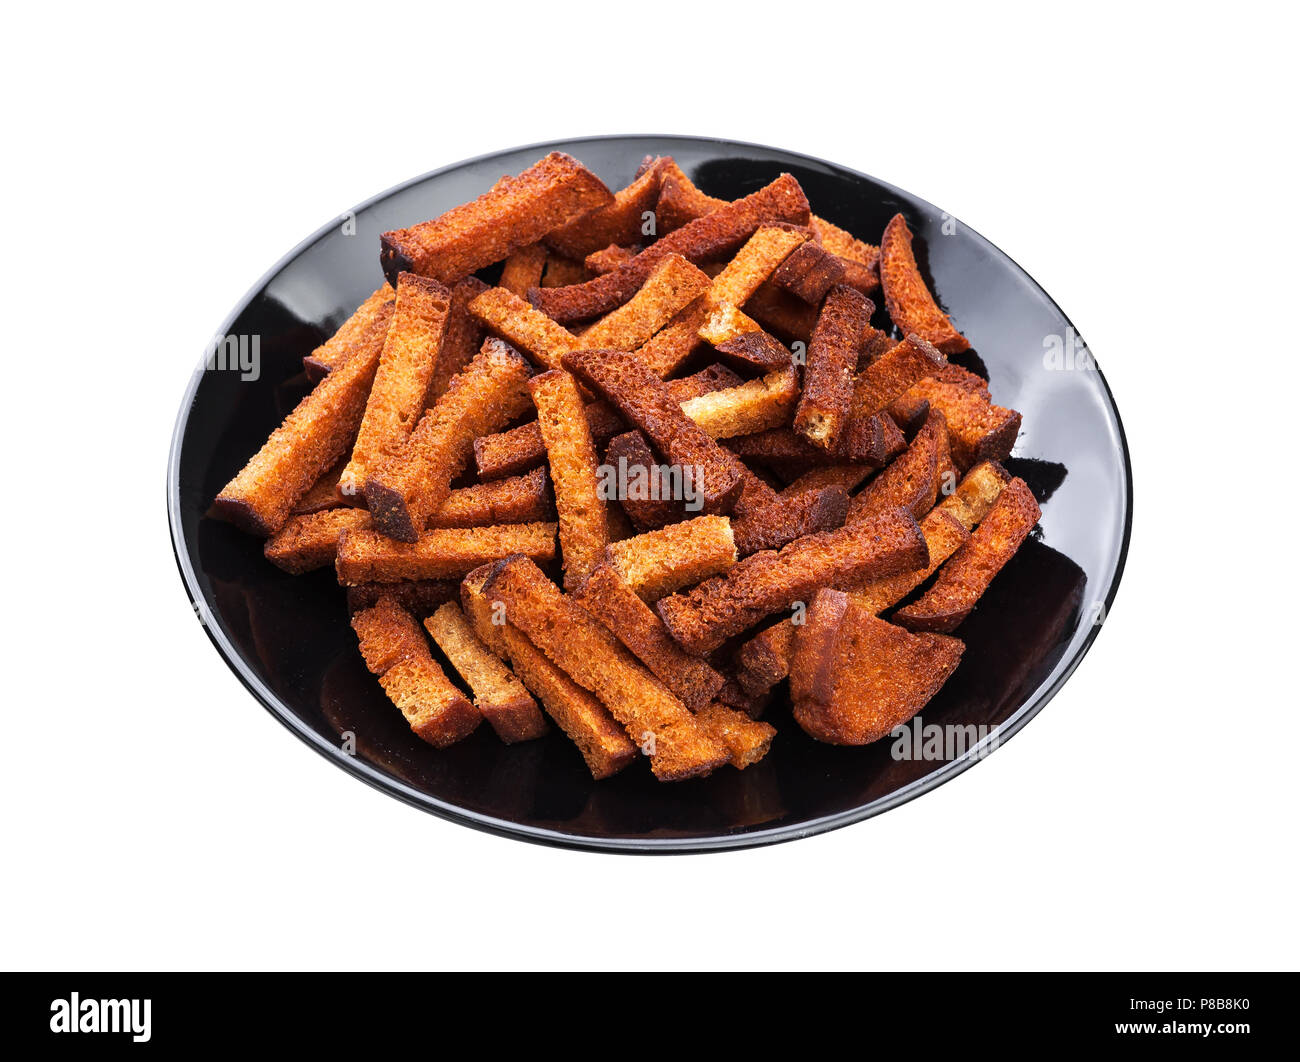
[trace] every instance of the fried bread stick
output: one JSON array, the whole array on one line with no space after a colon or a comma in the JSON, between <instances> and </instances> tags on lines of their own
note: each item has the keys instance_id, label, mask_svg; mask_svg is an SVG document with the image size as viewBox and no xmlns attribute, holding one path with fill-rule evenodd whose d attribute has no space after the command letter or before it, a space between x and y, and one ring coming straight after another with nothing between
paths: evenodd
<instances>
[{"instance_id":1,"label":"fried bread stick","mask_svg":"<svg viewBox=\"0 0 1300 1062\"><path fill-rule=\"evenodd\" d=\"M339 538L336 565L339 582L345 585L372 582L436 579L461 576L489 561L513 554L521 554L544 563L555 559L556 523L532 523L491 527L429 530L414 543L397 541L373 530L348 530Z\"/></svg>"},{"instance_id":2,"label":"fried bread stick","mask_svg":"<svg viewBox=\"0 0 1300 1062\"><path fill-rule=\"evenodd\" d=\"M904 335L914 333L931 343L947 356L970 348L970 342L952 326L950 318L939 308L919 271L912 248L912 234L901 212L895 215L886 226L881 246L880 275L887 309L890 317Z\"/></svg>"}]
</instances>

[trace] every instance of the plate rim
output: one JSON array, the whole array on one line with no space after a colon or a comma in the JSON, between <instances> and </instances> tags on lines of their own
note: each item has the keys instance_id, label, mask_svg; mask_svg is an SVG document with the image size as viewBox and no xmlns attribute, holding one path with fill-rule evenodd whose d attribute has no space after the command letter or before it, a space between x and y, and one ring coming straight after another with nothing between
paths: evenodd
<instances>
[{"instance_id":1,"label":"plate rim","mask_svg":"<svg viewBox=\"0 0 1300 1062\"><path fill-rule=\"evenodd\" d=\"M376 789L438 818L499 836L558 848L628 854L694 854L737 850L787 842L839 829L877 816L945 784L992 754L988 737L934 771L866 804L796 824L706 836L649 838L599 837L534 826L478 812L424 793L339 748L302 721L255 674L215 620L190 563L181 519L179 470L182 441L206 367L202 357L187 384L173 428L166 472L167 513L173 554L185 591L204 631L228 667L266 711L322 757ZM513 146L462 159L405 180L356 204L349 212L355 214L406 189L443 174L502 156L530 150L570 150L574 145L607 140L666 140L760 150L842 171L896 192L904 199L937 209L931 202L854 168L811 155L755 142L681 134L621 133L561 138ZM1109 616L1127 563L1133 519L1133 470L1127 437L1114 395L1099 366L1093 368L1117 431L1125 487L1123 533L1114 568L1101 599L1104 615ZM996 731L996 747L1006 744L1053 699L1090 650L1105 623L1095 623L1056 677L1035 689ZM229 312L215 335L224 334L276 275L337 226L337 215L300 241L259 277ZM1053 297L1003 249L964 222L962 227L996 250L1033 284L1068 325L1074 324Z\"/></svg>"}]
</instances>

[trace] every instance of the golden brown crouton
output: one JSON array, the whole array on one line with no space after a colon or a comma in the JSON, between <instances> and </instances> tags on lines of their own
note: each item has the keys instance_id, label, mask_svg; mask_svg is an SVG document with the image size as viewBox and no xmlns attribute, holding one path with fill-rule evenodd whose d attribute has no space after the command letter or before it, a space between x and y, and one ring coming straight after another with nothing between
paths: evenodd
<instances>
[{"instance_id":1,"label":"golden brown crouton","mask_svg":"<svg viewBox=\"0 0 1300 1062\"><path fill-rule=\"evenodd\" d=\"M528 289L540 285L548 254L546 246L539 242L519 248L506 259L498 282L498 286L522 298Z\"/></svg>"},{"instance_id":2,"label":"golden brown crouton","mask_svg":"<svg viewBox=\"0 0 1300 1062\"><path fill-rule=\"evenodd\" d=\"M350 356L354 351L357 343L364 337L381 314L391 314L395 293L393 287L385 282L361 304L358 308L338 329L332 336L302 360L309 382L316 383Z\"/></svg>"},{"instance_id":3,"label":"golden brown crouton","mask_svg":"<svg viewBox=\"0 0 1300 1062\"><path fill-rule=\"evenodd\" d=\"M828 452L833 452L848 422L854 390L854 372L861 340L874 308L871 302L854 289L844 285L836 285L826 296L808 348L802 395L794 415L794 430Z\"/></svg>"},{"instance_id":4,"label":"golden brown crouton","mask_svg":"<svg viewBox=\"0 0 1300 1062\"><path fill-rule=\"evenodd\" d=\"M726 570L736 563L736 549L729 518L714 516L702 516L611 544L608 550L609 559L627 585L645 601L652 602L683 587L690 586Z\"/></svg>"},{"instance_id":5,"label":"golden brown crouton","mask_svg":"<svg viewBox=\"0 0 1300 1062\"><path fill-rule=\"evenodd\" d=\"M580 345L576 337L566 329L530 306L522 298L500 287L485 290L469 304L470 312L496 334L546 368L558 368L561 354L571 350L578 349Z\"/></svg>"},{"instance_id":6,"label":"golden brown crouton","mask_svg":"<svg viewBox=\"0 0 1300 1062\"><path fill-rule=\"evenodd\" d=\"M531 523L460 529L438 529L427 531L414 543L400 542L373 530L346 531L339 541L336 567L340 584L351 585L367 582L397 582L405 580L436 579L460 576L489 561L512 554L523 554L544 563L555 559L555 537L557 525L553 523Z\"/></svg>"},{"instance_id":7,"label":"golden brown crouton","mask_svg":"<svg viewBox=\"0 0 1300 1062\"><path fill-rule=\"evenodd\" d=\"M948 356L969 349L970 343L953 326L948 316L937 305L917 266L912 249L912 234L902 214L896 214L886 226L881 246L880 275L888 312L894 323L904 335L914 333L931 343Z\"/></svg>"},{"instance_id":8,"label":"golden brown crouton","mask_svg":"<svg viewBox=\"0 0 1300 1062\"><path fill-rule=\"evenodd\" d=\"M729 750L731 765L741 770L761 760L768 753L777 730L769 724L754 719L745 713L715 701L697 711L696 718L710 733Z\"/></svg>"},{"instance_id":9,"label":"golden brown crouton","mask_svg":"<svg viewBox=\"0 0 1300 1062\"><path fill-rule=\"evenodd\" d=\"M635 350L647 342L681 310L707 290L711 282L708 276L680 255L672 254L659 263L636 294L630 300L603 317L583 332L579 338L582 348Z\"/></svg>"}]
</instances>

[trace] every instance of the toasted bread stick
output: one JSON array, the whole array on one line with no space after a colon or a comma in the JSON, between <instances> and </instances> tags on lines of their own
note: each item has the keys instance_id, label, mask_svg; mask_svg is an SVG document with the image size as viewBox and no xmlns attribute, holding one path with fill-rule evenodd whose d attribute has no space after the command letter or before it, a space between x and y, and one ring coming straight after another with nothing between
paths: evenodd
<instances>
[{"instance_id":1,"label":"toasted bread stick","mask_svg":"<svg viewBox=\"0 0 1300 1062\"><path fill-rule=\"evenodd\" d=\"M942 370L947 363L942 354L932 345L913 334L896 344L858 373L856 378L853 403L855 416L867 417L886 410L890 404L920 381Z\"/></svg>"},{"instance_id":2,"label":"toasted bread stick","mask_svg":"<svg viewBox=\"0 0 1300 1062\"><path fill-rule=\"evenodd\" d=\"M971 348L968 340L956 330L948 316L937 305L917 266L912 246L912 234L902 214L896 214L887 225L882 239L879 271L887 309L890 317L904 335L914 333L931 343L947 356Z\"/></svg>"},{"instance_id":3,"label":"toasted bread stick","mask_svg":"<svg viewBox=\"0 0 1300 1062\"><path fill-rule=\"evenodd\" d=\"M729 750L731 765L741 770L761 760L768 753L777 730L769 724L754 719L742 712L715 701L696 712L696 719L719 741Z\"/></svg>"},{"instance_id":4,"label":"toasted bread stick","mask_svg":"<svg viewBox=\"0 0 1300 1062\"><path fill-rule=\"evenodd\" d=\"M804 536L778 551L760 551L739 562L724 575L707 580L690 591L659 600L657 607L673 637L688 651L705 654L797 600L808 599L818 586L887 575L923 567L928 559L924 538L911 514L898 508L835 531Z\"/></svg>"},{"instance_id":5,"label":"toasted bread stick","mask_svg":"<svg viewBox=\"0 0 1300 1062\"><path fill-rule=\"evenodd\" d=\"M791 693L796 721L811 737L835 745L864 745L881 738L916 714L937 692L956 669L965 647L958 639L933 634L913 635L866 612L840 591L821 590L811 605L807 624L798 630L791 672Z\"/></svg>"},{"instance_id":6,"label":"toasted bread stick","mask_svg":"<svg viewBox=\"0 0 1300 1062\"><path fill-rule=\"evenodd\" d=\"M846 488L834 485L794 494L781 494L774 505L731 520L738 555L743 557L760 551L777 549L808 534L835 530L844 525L850 504Z\"/></svg>"},{"instance_id":7,"label":"toasted bread stick","mask_svg":"<svg viewBox=\"0 0 1300 1062\"><path fill-rule=\"evenodd\" d=\"M738 649L736 656L738 681L746 692L759 697L788 677L797 627L791 619L784 619L753 636Z\"/></svg>"},{"instance_id":8,"label":"toasted bread stick","mask_svg":"<svg viewBox=\"0 0 1300 1062\"><path fill-rule=\"evenodd\" d=\"M1014 478L1002 490L996 502L967 542L941 567L934 583L919 600L899 610L893 617L896 622L912 630L948 632L957 627L970 613L994 577L1012 557L1039 519L1041 511L1032 493L1022 479Z\"/></svg>"},{"instance_id":9,"label":"toasted bread stick","mask_svg":"<svg viewBox=\"0 0 1300 1062\"><path fill-rule=\"evenodd\" d=\"M394 583L364 583L345 588L349 613L372 607L384 596L390 596L407 611L418 617L429 615L447 601L456 599L460 589L459 581L454 579L440 580L419 580Z\"/></svg>"},{"instance_id":10,"label":"toasted bread stick","mask_svg":"<svg viewBox=\"0 0 1300 1062\"><path fill-rule=\"evenodd\" d=\"M880 286L878 269L880 254L879 248L859 240L843 229L814 214L810 220L810 225L817 239L823 247L841 259L845 272L844 282L867 295Z\"/></svg>"},{"instance_id":11,"label":"toasted bread stick","mask_svg":"<svg viewBox=\"0 0 1300 1062\"><path fill-rule=\"evenodd\" d=\"M548 255L546 246L539 242L522 247L513 252L505 261L499 281L498 286L518 296L522 297L530 287L538 286L541 282Z\"/></svg>"},{"instance_id":12,"label":"toasted bread stick","mask_svg":"<svg viewBox=\"0 0 1300 1062\"><path fill-rule=\"evenodd\" d=\"M645 601L653 602L666 595L725 571L736 563L736 549L729 519L715 516L702 516L611 544L608 551L609 559L627 585Z\"/></svg>"},{"instance_id":13,"label":"toasted bread stick","mask_svg":"<svg viewBox=\"0 0 1300 1062\"><path fill-rule=\"evenodd\" d=\"M681 403L681 410L712 438L725 438L754 433L787 424L799 399L799 376L792 364L734 387L712 392Z\"/></svg>"},{"instance_id":14,"label":"toasted bread stick","mask_svg":"<svg viewBox=\"0 0 1300 1062\"><path fill-rule=\"evenodd\" d=\"M488 192L433 219L410 228L386 232L381 237L381 263L390 281L403 271L411 271L451 285L479 269L503 259L577 217L613 201L613 195L597 177L569 155L554 151L517 176L504 176Z\"/></svg>"},{"instance_id":15,"label":"toasted bread stick","mask_svg":"<svg viewBox=\"0 0 1300 1062\"><path fill-rule=\"evenodd\" d=\"M277 533L266 540L263 553L273 564L292 574L300 574L331 565L335 560L339 537L347 530L368 529L371 523L369 513L362 509L344 507L289 518Z\"/></svg>"},{"instance_id":16,"label":"toasted bread stick","mask_svg":"<svg viewBox=\"0 0 1300 1062\"><path fill-rule=\"evenodd\" d=\"M470 304L470 311L494 333L522 351L540 365L547 368L558 368L561 354L581 347L578 339L566 329L530 306L520 297L499 287L485 291Z\"/></svg>"},{"instance_id":17,"label":"toasted bread stick","mask_svg":"<svg viewBox=\"0 0 1300 1062\"><path fill-rule=\"evenodd\" d=\"M574 597L580 604L606 627L674 694L691 710L697 711L711 701L725 682L725 678L699 657L686 653L669 635L661 620L651 607L626 585L614 567L607 563L596 568Z\"/></svg>"},{"instance_id":18,"label":"toasted bread stick","mask_svg":"<svg viewBox=\"0 0 1300 1062\"><path fill-rule=\"evenodd\" d=\"M520 555L496 563L483 586L483 593L491 602L503 601L508 622L517 627L555 663L581 685L594 692L649 757L654 775L663 782L707 775L729 760L729 751L704 729L682 703L629 653L599 622L555 587L531 561Z\"/></svg>"},{"instance_id":19,"label":"toasted bread stick","mask_svg":"<svg viewBox=\"0 0 1300 1062\"><path fill-rule=\"evenodd\" d=\"M424 626L455 669L473 691L475 706L506 745L540 738L548 729L544 716L530 693L502 661L479 640L458 604L449 601L424 620Z\"/></svg>"},{"instance_id":20,"label":"toasted bread stick","mask_svg":"<svg viewBox=\"0 0 1300 1062\"><path fill-rule=\"evenodd\" d=\"M772 275L772 282L810 305L819 306L832 287L843 282L846 270L844 262L819 244L809 241L797 248Z\"/></svg>"},{"instance_id":21,"label":"toasted bread stick","mask_svg":"<svg viewBox=\"0 0 1300 1062\"><path fill-rule=\"evenodd\" d=\"M658 463L649 445L638 430L613 436L606 451L605 463L614 473L617 483L625 485L617 500L638 533L651 530L686 519L684 500L674 496L671 487L671 471Z\"/></svg>"},{"instance_id":22,"label":"toasted bread stick","mask_svg":"<svg viewBox=\"0 0 1300 1062\"><path fill-rule=\"evenodd\" d=\"M664 160L655 159L627 186L614 194L613 201L565 224L548 235L545 242L554 251L571 259L581 260L591 253L611 245L636 243L646 233L647 213L652 211L658 197Z\"/></svg>"},{"instance_id":23,"label":"toasted bread stick","mask_svg":"<svg viewBox=\"0 0 1300 1062\"><path fill-rule=\"evenodd\" d=\"M491 560L518 553L544 563L555 559L555 537L557 525L553 523L532 523L476 528L429 530L414 543L399 542L373 530L346 531L339 540L336 566L340 584L351 585L367 582L399 582L405 580L438 579L460 576Z\"/></svg>"},{"instance_id":24,"label":"toasted bread stick","mask_svg":"<svg viewBox=\"0 0 1300 1062\"><path fill-rule=\"evenodd\" d=\"M908 509L918 521L934 506L938 489L938 461L940 452L947 444L946 422L940 412L933 411L906 451L889 465L860 493L853 500L848 512L847 522L854 523L890 508L901 507Z\"/></svg>"},{"instance_id":25,"label":"toasted bread stick","mask_svg":"<svg viewBox=\"0 0 1300 1062\"><path fill-rule=\"evenodd\" d=\"M403 446L425 408L426 396L448 324L451 292L440 282L405 272L398 277L395 305L381 356L350 460L340 477L339 488L342 495L357 495L364 486L369 467L395 455Z\"/></svg>"},{"instance_id":26,"label":"toasted bread stick","mask_svg":"<svg viewBox=\"0 0 1300 1062\"><path fill-rule=\"evenodd\" d=\"M994 504L1011 477L1001 465L994 462L983 462L968 471L950 495L944 498L939 507L955 518L966 530L971 531L982 521Z\"/></svg>"},{"instance_id":27,"label":"toasted bread stick","mask_svg":"<svg viewBox=\"0 0 1300 1062\"><path fill-rule=\"evenodd\" d=\"M597 458L578 388L571 375L563 370L550 370L531 379L528 386L538 413L538 423L546 448L558 515L565 588L570 590L581 584L600 562L609 539L605 502L598 493Z\"/></svg>"},{"instance_id":28,"label":"toasted bread stick","mask_svg":"<svg viewBox=\"0 0 1300 1062\"><path fill-rule=\"evenodd\" d=\"M808 348L802 395L794 415L794 430L827 452L833 452L848 423L854 391L854 372L861 340L874 308L870 300L846 285L837 285L826 295Z\"/></svg>"},{"instance_id":29,"label":"toasted bread stick","mask_svg":"<svg viewBox=\"0 0 1300 1062\"><path fill-rule=\"evenodd\" d=\"M447 326L426 397L426 406L431 408L446 391L452 379L464 369L481 349L484 338L483 325L468 311L469 304L480 294L488 289L487 285L472 275L453 286Z\"/></svg>"},{"instance_id":30,"label":"toasted bread stick","mask_svg":"<svg viewBox=\"0 0 1300 1062\"><path fill-rule=\"evenodd\" d=\"M783 174L763 189L727 205L661 238L628 262L614 271L581 284L563 288L536 288L529 292L529 299L536 308L562 323L593 318L627 301L641 286L663 258L675 252L695 263L724 257L738 248L764 223L779 222L806 223L808 219L808 202L795 179L788 174Z\"/></svg>"},{"instance_id":31,"label":"toasted bread stick","mask_svg":"<svg viewBox=\"0 0 1300 1062\"><path fill-rule=\"evenodd\" d=\"M932 409L942 412L947 421L953 461L962 471L984 461L1001 461L1009 456L1017 439L1021 423L1021 413L995 405L975 391L965 389L960 385L928 378L916 384L910 392L928 400Z\"/></svg>"},{"instance_id":32,"label":"toasted bread stick","mask_svg":"<svg viewBox=\"0 0 1300 1062\"><path fill-rule=\"evenodd\" d=\"M796 495L807 491L816 490L831 486L838 486L850 493L874 474L876 470L868 464L845 463L839 464L823 465L809 470L790 483L780 492L783 497Z\"/></svg>"},{"instance_id":33,"label":"toasted bread stick","mask_svg":"<svg viewBox=\"0 0 1300 1062\"><path fill-rule=\"evenodd\" d=\"M461 528L544 522L554 518L554 509L550 486L545 469L539 467L524 475L486 482L452 490L443 504L427 521L428 528Z\"/></svg>"},{"instance_id":34,"label":"toasted bread stick","mask_svg":"<svg viewBox=\"0 0 1300 1062\"><path fill-rule=\"evenodd\" d=\"M361 304L358 308L337 330L332 336L302 360L309 382L316 383L350 356L356 347L385 308L390 314L395 296L394 289L386 281Z\"/></svg>"},{"instance_id":35,"label":"toasted bread stick","mask_svg":"<svg viewBox=\"0 0 1300 1062\"><path fill-rule=\"evenodd\" d=\"M631 352L585 350L564 355L562 362L579 380L619 409L647 438L667 461L691 476L693 489L705 513L722 514L731 511L741 490L741 478L717 443L685 414L669 388Z\"/></svg>"},{"instance_id":36,"label":"toasted bread stick","mask_svg":"<svg viewBox=\"0 0 1300 1062\"><path fill-rule=\"evenodd\" d=\"M758 324L730 303L722 303L707 315L697 332L698 336L712 345L727 362L742 369L766 372L793 364L791 351L764 331Z\"/></svg>"},{"instance_id":37,"label":"toasted bread stick","mask_svg":"<svg viewBox=\"0 0 1300 1062\"><path fill-rule=\"evenodd\" d=\"M618 773L638 756L638 750L622 727L596 697L576 683L550 660L518 629L504 620L504 607L495 612L481 590L493 565L486 565L467 575L461 585L461 604L479 638L495 652L508 658L516 675L541 702L549 715L577 747L594 778L599 780Z\"/></svg>"},{"instance_id":38,"label":"toasted bread stick","mask_svg":"<svg viewBox=\"0 0 1300 1062\"><path fill-rule=\"evenodd\" d=\"M377 675L386 693L407 720L416 735L438 748L444 748L468 736L481 721L482 715L447 678L430 654L427 643L416 622L391 596L384 596L373 607L353 613L352 625L358 636L362 654L370 671Z\"/></svg>"},{"instance_id":39,"label":"toasted bread stick","mask_svg":"<svg viewBox=\"0 0 1300 1062\"><path fill-rule=\"evenodd\" d=\"M659 233L669 233L726 205L729 201L704 194L675 163L665 168L655 209Z\"/></svg>"},{"instance_id":40,"label":"toasted bread stick","mask_svg":"<svg viewBox=\"0 0 1300 1062\"><path fill-rule=\"evenodd\" d=\"M672 254L662 260L639 290L631 299L602 318L581 334L580 341L583 348L635 350L648 341L684 307L704 293L710 286L710 278L680 255Z\"/></svg>"},{"instance_id":41,"label":"toasted bread stick","mask_svg":"<svg viewBox=\"0 0 1300 1062\"><path fill-rule=\"evenodd\" d=\"M547 458L539 426L534 420L507 431L481 437L473 445L479 478L487 480L520 473L536 466ZM737 385L742 381L737 375L722 365L714 365L691 376L665 382L675 400L682 402L705 393ZM594 444L602 446L627 427L616 410L603 401L586 404L585 412Z\"/></svg>"},{"instance_id":42,"label":"toasted bread stick","mask_svg":"<svg viewBox=\"0 0 1300 1062\"><path fill-rule=\"evenodd\" d=\"M656 375L666 377L691 356L703 343L701 331L715 312L725 306L733 307L732 319L736 324L735 335L719 336L714 328L704 339L726 341L759 328L735 309L745 303L790 253L808 238L808 230L780 225L764 225L759 227L721 271L714 277L708 289L699 300L684 307L677 316L639 350L640 356ZM738 323L742 320L748 323L743 327Z\"/></svg>"},{"instance_id":43,"label":"toasted bread stick","mask_svg":"<svg viewBox=\"0 0 1300 1062\"><path fill-rule=\"evenodd\" d=\"M523 358L507 344L489 338L478 356L457 376L433 408L425 413L401 452L370 471L365 488L367 502L379 531L403 542L413 542L426 527L428 518L443 505L450 491L450 482L467 463L475 438L499 429L530 405L525 383L531 371Z\"/></svg>"},{"instance_id":44,"label":"toasted bread stick","mask_svg":"<svg viewBox=\"0 0 1300 1062\"><path fill-rule=\"evenodd\" d=\"M281 528L293 507L322 474L338 460L357 433L381 354L391 308L381 310L355 345L352 355L314 387L216 498L211 514L254 534L269 536Z\"/></svg>"}]
</instances>

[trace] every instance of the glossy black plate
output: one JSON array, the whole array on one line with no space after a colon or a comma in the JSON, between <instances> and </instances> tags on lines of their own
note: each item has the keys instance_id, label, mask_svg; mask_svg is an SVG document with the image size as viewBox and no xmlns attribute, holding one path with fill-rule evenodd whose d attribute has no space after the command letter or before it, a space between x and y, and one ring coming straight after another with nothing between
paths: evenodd
<instances>
[{"instance_id":1,"label":"glossy black plate","mask_svg":"<svg viewBox=\"0 0 1300 1062\"><path fill-rule=\"evenodd\" d=\"M513 837L577 847L646 852L731 848L793 839L865 819L940 785L1008 739L1050 700L1087 651L1116 592L1128 544L1132 502L1131 476L1122 425L1104 379L1077 346L1073 325L1047 294L999 249L937 208L883 182L827 162L767 147L717 140L652 136L619 136L534 145L455 164L384 193L355 209L355 234L338 218L292 251L251 289L219 334L260 336L261 375L246 382L236 370L199 366L182 403L169 460L168 507L177 561L190 597L215 646L252 693L303 741L357 777L434 814ZM826 747L804 736L782 703L768 710L779 734L767 759L742 773L726 768L707 779L664 786L641 765L596 784L563 734L509 748L485 727L452 749L437 751L416 739L363 666L332 571L292 578L263 560L260 541L204 516L212 499L306 391L299 360L334 330L379 282L379 233L437 215L557 148L577 156L614 188L627 183L644 154L671 154L704 191L730 199L752 192L785 170L798 177L817 213L875 243L891 215L902 210L914 233L919 264L974 350L956 359L988 376L996 402L1022 411L1025 425L1009 467L1027 480L1043 504L1042 523L958 632L968 647L957 673L920 715L925 725L996 728L963 754L937 759L894 759L891 739L860 749ZM354 735L355 753L342 751L343 734Z\"/></svg>"}]
</instances>

